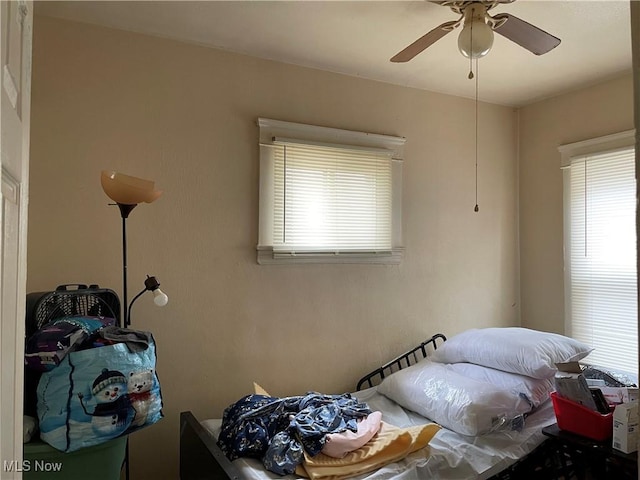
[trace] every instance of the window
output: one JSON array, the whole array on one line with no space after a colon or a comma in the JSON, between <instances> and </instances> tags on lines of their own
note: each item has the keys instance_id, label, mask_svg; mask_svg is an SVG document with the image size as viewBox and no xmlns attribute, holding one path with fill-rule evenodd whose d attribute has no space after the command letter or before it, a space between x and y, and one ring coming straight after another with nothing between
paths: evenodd
<instances>
[{"instance_id":1,"label":"window","mask_svg":"<svg viewBox=\"0 0 640 480\"><path fill-rule=\"evenodd\" d=\"M375 263L398 264L402 258L401 235L401 191L403 138L291 123L267 119L259 119L260 135L260 196L258 262L262 264L283 263Z\"/></svg>"},{"instance_id":2,"label":"window","mask_svg":"<svg viewBox=\"0 0 640 480\"><path fill-rule=\"evenodd\" d=\"M565 212L565 286L567 327L569 335L595 348L584 362L624 371L638 375L638 334L636 248L636 208L635 155L633 146L633 131L592 141L564 146L560 149L564 159Z\"/></svg>"}]
</instances>

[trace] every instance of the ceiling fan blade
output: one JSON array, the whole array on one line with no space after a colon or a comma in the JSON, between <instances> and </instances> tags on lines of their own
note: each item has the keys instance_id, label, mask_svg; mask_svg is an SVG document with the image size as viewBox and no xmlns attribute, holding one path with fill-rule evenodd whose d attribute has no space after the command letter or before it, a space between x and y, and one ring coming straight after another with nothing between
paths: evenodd
<instances>
[{"instance_id":1,"label":"ceiling fan blade","mask_svg":"<svg viewBox=\"0 0 640 480\"><path fill-rule=\"evenodd\" d=\"M505 21L493 30L519 45L537 55L541 55L547 53L560 44L560 39L517 17L504 13L491 17L496 22Z\"/></svg>"},{"instance_id":2,"label":"ceiling fan blade","mask_svg":"<svg viewBox=\"0 0 640 480\"><path fill-rule=\"evenodd\" d=\"M391 58L391 62L407 62L426 49L455 28L459 24L460 20L452 21L446 22L432 30L411 44Z\"/></svg>"}]
</instances>

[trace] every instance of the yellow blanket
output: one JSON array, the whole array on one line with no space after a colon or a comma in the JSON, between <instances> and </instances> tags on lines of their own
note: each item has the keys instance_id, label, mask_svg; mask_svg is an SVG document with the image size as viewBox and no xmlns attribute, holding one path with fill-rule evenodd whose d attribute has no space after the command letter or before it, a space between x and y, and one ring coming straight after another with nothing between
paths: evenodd
<instances>
[{"instance_id":1,"label":"yellow blanket","mask_svg":"<svg viewBox=\"0 0 640 480\"><path fill-rule=\"evenodd\" d=\"M321 453L311 458L306 452L303 464L295 471L298 475L307 477L313 480L340 480L375 470L387 464L395 462L420 449L424 449L425 456L428 456L428 443L440 428L436 423L405 428L401 428L382 422L380 431L365 445L361 448L351 452L341 459L329 457Z\"/></svg>"}]
</instances>

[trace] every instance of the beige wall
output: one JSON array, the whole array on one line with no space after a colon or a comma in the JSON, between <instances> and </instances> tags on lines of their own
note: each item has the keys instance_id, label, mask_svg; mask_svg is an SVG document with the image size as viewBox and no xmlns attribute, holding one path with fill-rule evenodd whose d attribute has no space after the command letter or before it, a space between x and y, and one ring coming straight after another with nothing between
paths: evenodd
<instances>
[{"instance_id":1,"label":"beige wall","mask_svg":"<svg viewBox=\"0 0 640 480\"><path fill-rule=\"evenodd\" d=\"M596 86L547 100L522 108L519 112L520 265L521 311L521 326L564 333L563 214L562 176L558 146L632 129L633 125L633 86L631 73L624 76Z\"/></svg>"},{"instance_id":2,"label":"beige wall","mask_svg":"<svg viewBox=\"0 0 640 480\"><path fill-rule=\"evenodd\" d=\"M132 437L133 478L167 478L167 471L177 475L179 411L192 409L200 418L220 416L225 406L248 392L254 379L276 395L297 394L313 389L333 394L354 389L357 378L436 331L451 335L469 327L518 325L516 112L510 108L480 105L479 213L474 213L474 106L473 101L246 57L178 42L37 17L34 34L28 291L47 290L61 283L92 282L121 291L120 216L99 187L100 169L112 169L154 180L166 192L155 204L136 207L128 221L130 298L142 287L145 274L156 274L171 299L166 309L153 308L150 296L142 297L133 310L133 327L154 331L158 346L158 369L163 389L166 419ZM256 262L258 195L258 130L255 121L259 116L406 137L403 198L405 259L400 266L335 265L259 266Z\"/></svg>"}]
</instances>

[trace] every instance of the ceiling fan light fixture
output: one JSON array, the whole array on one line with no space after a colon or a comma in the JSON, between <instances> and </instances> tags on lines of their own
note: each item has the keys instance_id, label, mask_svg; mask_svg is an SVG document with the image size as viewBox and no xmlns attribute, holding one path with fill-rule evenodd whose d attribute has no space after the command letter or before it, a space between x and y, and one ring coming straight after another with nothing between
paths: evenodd
<instances>
[{"instance_id":1,"label":"ceiling fan light fixture","mask_svg":"<svg viewBox=\"0 0 640 480\"><path fill-rule=\"evenodd\" d=\"M494 39L494 33L491 27L485 23L484 18L480 19L475 18L472 22L466 22L458 38L458 47L463 56L467 58L475 59L483 57L491 50Z\"/></svg>"},{"instance_id":2,"label":"ceiling fan light fixture","mask_svg":"<svg viewBox=\"0 0 640 480\"><path fill-rule=\"evenodd\" d=\"M457 20L445 22L431 30L389 59L393 62L405 62L409 61L465 22L458 39L458 47L463 56L471 60L483 57L491 50L493 43L494 31L509 40L528 50L535 55L541 55L549 52L561 43L560 39L513 15L506 13L501 13L491 16L487 12L498 5L511 3L516 0L430 0L431 2L448 7L455 13L462 16Z\"/></svg>"}]
</instances>

